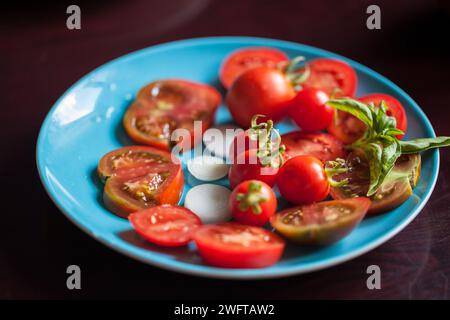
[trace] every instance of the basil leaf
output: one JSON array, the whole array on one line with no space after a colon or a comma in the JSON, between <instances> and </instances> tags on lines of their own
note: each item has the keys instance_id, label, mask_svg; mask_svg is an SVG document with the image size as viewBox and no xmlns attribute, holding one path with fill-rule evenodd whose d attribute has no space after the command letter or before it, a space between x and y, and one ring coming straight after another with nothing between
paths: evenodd
<instances>
[{"instance_id":1,"label":"basil leaf","mask_svg":"<svg viewBox=\"0 0 450 320\"><path fill-rule=\"evenodd\" d=\"M416 153L424 151L430 149L434 148L450 146L450 137L446 136L441 136L434 138L422 138L413 140L405 141L400 141L401 148L401 152L404 154Z\"/></svg>"},{"instance_id":2,"label":"basil leaf","mask_svg":"<svg viewBox=\"0 0 450 320\"><path fill-rule=\"evenodd\" d=\"M356 100L345 98L338 99L333 99L328 101L327 104L339 110L350 113L362 121L371 129L373 125L373 120L372 113L370 109L367 105Z\"/></svg>"},{"instance_id":3,"label":"basil leaf","mask_svg":"<svg viewBox=\"0 0 450 320\"><path fill-rule=\"evenodd\" d=\"M391 171L394 167L397 160L401 154L401 147L399 141L394 137L387 136L385 139L385 144L383 148L382 157L382 168L378 183L377 189L383 182L385 178Z\"/></svg>"},{"instance_id":4,"label":"basil leaf","mask_svg":"<svg viewBox=\"0 0 450 320\"><path fill-rule=\"evenodd\" d=\"M382 170L382 153L383 149L379 144L375 143L370 143L365 145L363 149L367 157L369 162L370 176L370 182L369 189L367 193L367 197L373 195L377 190L382 181L379 180Z\"/></svg>"}]
</instances>

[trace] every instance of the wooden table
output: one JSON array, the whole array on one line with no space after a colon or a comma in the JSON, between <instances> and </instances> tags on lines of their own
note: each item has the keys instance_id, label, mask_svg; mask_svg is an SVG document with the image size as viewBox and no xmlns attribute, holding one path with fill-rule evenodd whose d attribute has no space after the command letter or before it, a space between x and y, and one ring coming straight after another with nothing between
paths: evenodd
<instances>
[{"instance_id":1,"label":"wooden table","mask_svg":"<svg viewBox=\"0 0 450 320\"><path fill-rule=\"evenodd\" d=\"M439 135L450 135L449 76L450 72L449 43L444 38L450 31L449 11L431 1L378 1L382 14L382 30L369 31L366 27L366 9L371 1L339 1L187 0L155 1L136 0L132 1L81 1L82 30L69 31L66 27L66 6L59 4L43 4L11 5L1 10L1 113L2 127L0 176L2 180L3 204L0 249L0 298L287 298L436 298L449 298L450 253L450 149L441 151L441 167L437 186L429 202L419 216L401 233L383 245L359 258L330 269L305 275L276 280L242 282L205 279L168 272L132 260L103 246L82 232L65 218L52 203L40 184L35 163L35 145L39 129L44 117L58 97L81 76L107 61L137 49L172 40L213 35L244 35L277 38L309 44L339 53L365 64L391 79L411 95L425 111ZM82 291L66 290L66 267L71 264L80 265L82 270ZM380 265L382 272L382 290L366 289L366 267L372 264Z\"/></svg>"}]
</instances>

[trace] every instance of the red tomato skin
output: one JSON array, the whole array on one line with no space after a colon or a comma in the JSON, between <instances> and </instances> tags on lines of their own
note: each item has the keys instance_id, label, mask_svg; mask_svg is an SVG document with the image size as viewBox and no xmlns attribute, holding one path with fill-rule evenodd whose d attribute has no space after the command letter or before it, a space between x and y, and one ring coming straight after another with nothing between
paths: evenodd
<instances>
[{"instance_id":1,"label":"red tomato skin","mask_svg":"<svg viewBox=\"0 0 450 320\"><path fill-rule=\"evenodd\" d=\"M337 59L319 58L309 62L310 71L310 75L307 80L303 84L303 88L316 88L324 91L329 95L334 94L334 97L352 97L355 95L357 86L357 75L354 69L350 65L343 61ZM338 83L339 91L333 92L335 87L331 85L335 82Z\"/></svg>"},{"instance_id":2,"label":"red tomato skin","mask_svg":"<svg viewBox=\"0 0 450 320\"><path fill-rule=\"evenodd\" d=\"M248 130L246 130L238 133L234 138L230 146L229 155L229 159L230 159L235 163L238 155L248 150L257 149L258 149L259 145L258 141L256 140L250 139Z\"/></svg>"},{"instance_id":3,"label":"red tomato skin","mask_svg":"<svg viewBox=\"0 0 450 320\"><path fill-rule=\"evenodd\" d=\"M285 76L281 71L264 67L259 67L247 71L237 78L228 92L226 99L227 106L235 122L243 128L247 128L250 126L252 117L256 114L261 114L276 122L286 115L289 104L295 96L295 91Z\"/></svg>"},{"instance_id":4,"label":"red tomato skin","mask_svg":"<svg viewBox=\"0 0 450 320\"><path fill-rule=\"evenodd\" d=\"M263 66L273 68L275 68L278 63L289 61L287 56L283 51L268 47L246 47L248 48L238 49L227 56L220 68L219 77L222 84L226 89L229 89L234 81L244 72L252 68Z\"/></svg>"},{"instance_id":5,"label":"red tomato skin","mask_svg":"<svg viewBox=\"0 0 450 320\"><path fill-rule=\"evenodd\" d=\"M271 187L265 183L261 181L253 180L248 180L250 181L245 181L236 186L232 193L230 197L229 204L231 211L233 214L234 219L240 223L255 226L264 226L275 213L276 212L277 204L276 196ZM249 190L249 186L251 182L256 183L261 185L261 190L258 192L263 196L265 196L267 200L260 203L261 210L263 211L259 214L254 213L252 209L250 208L242 212L239 207L239 202L236 198L238 193L246 194Z\"/></svg>"},{"instance_id":6,"label":"red tomato skin","mask_svg":"<svg viewBox=\"0 0 450 320\"><path fill-rule=\"evenodd\" d=\"M284 251L285 243L279 236L267 230L258 227L246 226L248 228L257 228L273 240L268 246L253 248L235 248L221 244L214 243L202 235L209 229L214 228L221 228L222 226L231 227L235 226L244 227L236 223L227 223L219 225L203 225L193 235L194 240L203 260L209 265L217 267L228 268L261 268L268 267L276 263L281 257Z\"/></svg>"},{"instance_id":7,"label":"red tomato skin","mask_svg":"<svg viewBox=\"0 0 450 320\"><path fill-rule=\"evenodd\" d=\"M306 88L298 92L293 100L289 109L289 113L291 117L302 130L303 131L308 132L319 131L327 128L332 122L334 114L334 109L325 103L329 100L328 95L323 91L313 88Z\"/></svg>"},{"instance_id":8,"label":"red tomato skin","mask_svg":"<svg viewBox=\"0 0 450 320\"><path fill-rule=\"evenodd\" d=\"M148 241L161 246L170 247L186 246L192 239L190 236L183 235L183 238L177 239L164 239L164 237L158 237L158 235L149 233L145 228L145 219L149 220L148 214L153 210L157 209L164 208L169 210L175 206L163 205L157 208L153 208L147 209L130 214L128 218L133 227L138 234L142 237ZM194 213L188 209L183 207L176 207L185 211L191 221L190 225L188 225L191 229L192 234L195 230L195 229L202 225L200 218Z\"/></svg>"},{"instance_id":9,"label":"red tomato skin","mask_svg":"<svg viewBox=\"0 0 450 320\"><path fill-rule=\"evenodd\" d=\"M329 192L330 188L324 169L323 163L315 157L309 156L297 156L287 161L282 167L277 177L277 182L281 195L290 202L296 204L307 204L320 201L326 198Z\"/></svg>"},{"instance_id":10,"label":"red tomato skin","mask_svg":"<svg viewBox=\"0 0 450 320\"><path fill-rule=\"evenodd\" d=\"M239 155L236 160L231 166L229 170L228 176L231 188L235 188L238 184L246 180L258 180L263 182L267 184L271 187L275 185L276 177L278 173L279 169L277 168L267 166L265 167L261 164L257 158L257 149L250 149L252 150L247 150ZM256 163L250 163L250 161L255 162L255 160L250 159L257 159ZM262 174L263 169L265 170L267 174Z\"/></svg>"}]
</instances>

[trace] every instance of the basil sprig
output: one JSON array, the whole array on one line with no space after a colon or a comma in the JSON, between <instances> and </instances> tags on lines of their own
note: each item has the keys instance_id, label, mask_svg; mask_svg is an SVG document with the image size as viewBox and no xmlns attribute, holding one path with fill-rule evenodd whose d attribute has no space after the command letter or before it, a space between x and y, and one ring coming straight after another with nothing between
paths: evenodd
<instances>
[{"instance_id":1,"label":"basil sprig","mask_svg":"<svg viewBox=\"0 0 450 320\"><path fill-rule=\"evenodd\" d=\"M444 147L450 145L450 137L424 138L407 141L400 141L395 136L404 134L404 132L396 128L396 118L387 115L387 106L383 100L378 107L373 104L366 104L350 98L330 99L327 104L337 109L351 114L363 122L368 127L363 136L352 144L346 147L351 150L359 149L364 152L369 162L370 174L370 185L366 196L372 196L382 184L388 174L390 173L401 154L418 153L433 148Z\"/></svg>"}]
</instances>

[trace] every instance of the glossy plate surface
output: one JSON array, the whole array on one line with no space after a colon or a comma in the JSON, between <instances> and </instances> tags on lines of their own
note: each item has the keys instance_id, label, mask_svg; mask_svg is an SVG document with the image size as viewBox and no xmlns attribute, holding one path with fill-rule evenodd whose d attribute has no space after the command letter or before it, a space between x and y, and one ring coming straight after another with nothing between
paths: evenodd
<instances>
[{"instance_id":1,"label":"glossy plate surface","mask_svg":"<svg viewBox=\"0 0 450 320\"><path fill-rule=\"evenodd\" d=\"M345 60L355 68L359 76L358 95L374 92L382 92L392 95L401 101L407 112L409 125L406 139L435 136L432 126L420 107L402 90L384 77L362 65L338 55L319 49L295 43L269 39L236 37L220 37L192 39L159 45L131 53L106 64L89 73L74 85L56 102L43 123L37 145L37 164L42 181L50 197L66 216L88 234L115 250L148 264L175 271L209 277L250 279L279 277L303 273L325 268L351 259L372 249L386 241L402 230L420 211L428 200L436 182L439 166L439 155L436 150L422 154L422 174L413 196L399 208L386 214L366 219L347 237L334 245L320 249L306 250L289 245L281 261L273 267L262 269L225 269L210 267L203 264L193 245L179 249L166 249L146 243L133 232L129 223L106 210L102 203L102 185L96 174L97 161L106 153L121 146L133 144L126 136L121 123L123 114L139 88L152 81L163 78L183 78L210 84L221 90L218 79L219 66L226 55L238 48L248 46L269 46L283 50L291 57L303 54L307 59L317 57L333 57ZM230 123L231 119L226 107L222 104L216 116L216 124ZM291 131L295 128L287 121L277 125L281 132ZM189 177L185 167L186 184L184 194L196 180ZM217 183L227 185L226 179Z\"/></svg>"}]
</instances>

